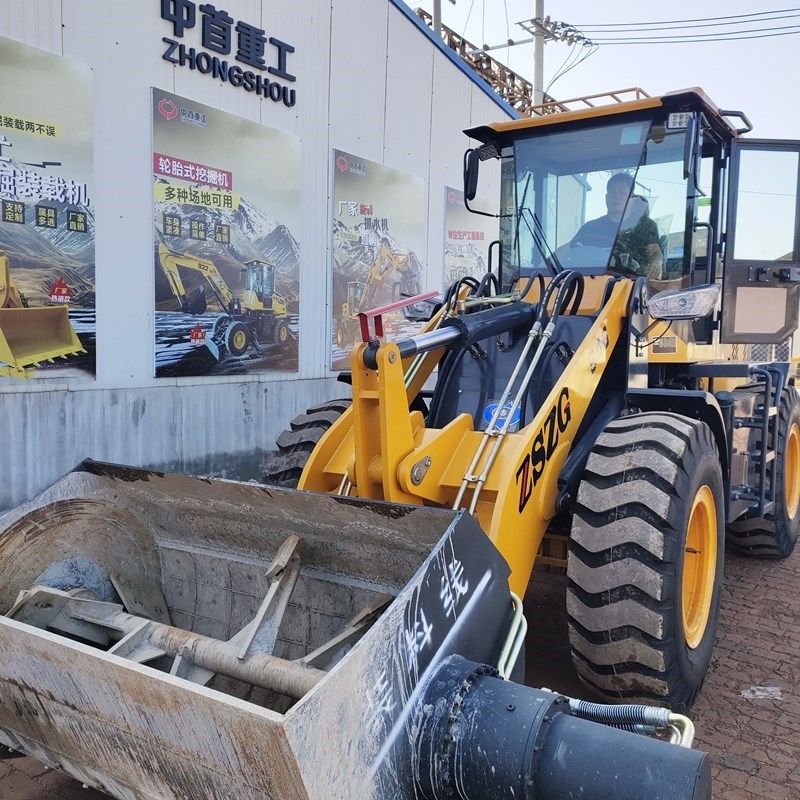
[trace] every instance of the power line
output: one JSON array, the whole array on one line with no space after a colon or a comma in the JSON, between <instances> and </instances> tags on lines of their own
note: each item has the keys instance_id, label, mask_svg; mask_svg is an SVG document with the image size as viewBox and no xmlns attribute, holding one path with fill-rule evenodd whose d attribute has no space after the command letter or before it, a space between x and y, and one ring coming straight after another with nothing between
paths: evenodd
<instances>
[{"instance_id":1,"label":"power line","mask_svg":"<svg viewBox=\"0 0 800 800\"><path fill-rule=\"evenodd\" d=\"M708 34L688 35L684 37L669 36L639 37L632 38L628 37L606 39L594 37L592 41L597 44L612 45L638 45L668 44L679 43L684 44L735 41L742 41L780 36L793 35L800 33L800 26L790 26L791 28L781 29L767 28L760 31L776 31L772 32L756 33L760 29L738 32L740 35Z\"/></svg>"},{"instance_id":2,"label":"power line","mask_svg":"<svg viewBox=\"0 0 800 800\"><path fill-rule=\"evenodd\" d=\"M734 20L753 17L760 17L767 14L780 14L800 11L800 7L787 9L765 11L746 14L677 20L669 20L632 23L576 23L576 27L596 29L617 26L656 26L685 23L704 22L717 22L721 20Z\"/></svg>"},{"instance_id":3,"label":"power line","mask_svg":"<svg viewBox=\"0 0 800 800\"><path fill-rule=\"evenodd\" d=\"M639 27L610 27L605 25L600 28L584 27L583 31L602 33L630 33L645 32L653 30L686 30L697 28L730 27L736 25L745 25L759 22L780 21L794 19L800 15L796 14L790 14L785 16L775 16L763 17L757 20L742 20L697 24L671 23L660 23L644 24ZM626 23L617 23L615 25L626 26Z\"/></svg>"}]
</instances>

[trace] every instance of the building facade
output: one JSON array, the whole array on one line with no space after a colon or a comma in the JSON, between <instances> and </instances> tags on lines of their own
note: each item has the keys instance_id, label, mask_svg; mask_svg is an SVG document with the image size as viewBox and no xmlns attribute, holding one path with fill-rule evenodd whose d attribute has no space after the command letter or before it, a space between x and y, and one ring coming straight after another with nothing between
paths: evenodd
<instances>
[{"instance_id":1,"label":"building facade","mask_svg":"<svg viewBox=\"0 0 800 800\"><path fill-rule=\"evenodd\" d=\"M223 0L215 5L187 0L36 0L1 0L0 47L5 79L0 95L0 239L11 289L0 315L0 423L7 432L0 511L27 500L84 458L238 479L257 478L264 455L296 412L346 392L335 376L346 363L357 311L425 290L438 290L453 277L483 268L494 222L465 220L459 194L467 127L516 115L442 45L401 0L297 0ZM484 180L487 206L498 182Z\"/></svg>"}]
</instances>

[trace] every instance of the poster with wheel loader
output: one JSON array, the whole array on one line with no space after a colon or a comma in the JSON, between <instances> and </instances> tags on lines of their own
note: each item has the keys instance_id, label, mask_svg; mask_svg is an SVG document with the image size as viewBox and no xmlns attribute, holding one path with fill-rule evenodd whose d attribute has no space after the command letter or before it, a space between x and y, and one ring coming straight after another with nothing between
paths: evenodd
<instances>
[{"instance_id":1,"label":"poster with wheel loader","mask_svg":"<svg viewBox=\"0 0 800 800\"><path fill-rule=\"evenodd\" d=\"M686 714L701 688L713 648L726 539L753 555L790 556L800 524L800 405L789 363L756 363L732 357L748 344L784 341L797 326L798 183L800 144L749 141L744 113L720 110L697 89L646 97L469 130L478 143L465 157L465 203L474 199L482 159L506 158L501 251L490 277L458 279L421 332L394 340L371 336L351 350L350 397L300 414L265 469L265 479L302 490L173 475L87 461L0 523L0 740L121 799L235 797L247 800L326 798L545 798L711 800L710 759L691 747L694 727ZM526 588L535 562L567 567L570 647L587 691L615 704L594 703L523 685ZM635 275L649 253L635 253L634 220L625 208L633 194L646 196L657 231L661 278ZM604 188L619 173L629 196L620 203L606 190L613 242L577 237L593 206L578 190ZM793 185L792 202L759 218L754 241L737 198L764 190ZM550 214L575 216L574 233L554 224ZM712 199L707 217L694 213L701 194ZM766 320L748 310L753 301L772 312ZM690 247L702 227L707 249Z\"/></svg>"},{"instance_id":2,"label":"poster with wheel loader","mask_svg":"<svg viewBox=\"0 0 800 800\"><path fill-rule=\"evenodd\" d=\"M353 344L361 339L359 315L386 304L416 295L421 291L425 269L418 255L424 252L425 183L421 178L339 150L333 150L332 289L333 299L331 369L346 369ZM386 326L412 329L404 316L398 311L386 316Z\"/></svg>"},{"instance_id":3,"label":"poster with wheel loader","mask_svg":"<svg viewBox=\"0 0 800 800\"><path fill-rule=\"evenodd\" d=\"M174 295L180 304L181 311L195 316L205 314L208 308L206 300L206 284L222 312L215 320L210 335L198 335L196 326L191 335L196 339L201 339L218 363L227 356L238 357L245 355L250 348L260 351L262 344L275 344L286 349L293 337L290 331L286 300L275 291L275 266L255 258L243 265L240 272L244 286L243 299L239 299L211 260L185 254L172 253L162 242L158 246L159 263ZM191 300L187 295L181 272L201 274L207 282L199 285Z\"/></svg>"},{"instance_id":4,"label":"poster with wheel loader","mask_svg":"<svg viewBox=\"0 0 800 800\"><path fill-rule=\"evenodd\" d=\"M95 290L94 213L92 199L93 150L92 141L92 74L86 66L0 37L0 49L4 78L0 91L0 317L0 382L21 379L93 378L95 370Z\"/></svg>"},{"instance_id":5,"label":"poster with wheel loader","mask_svg":"<svg viewBox=\"0 0 800 800\"><path fill-rule=\"evenodd\" d=\"M156 299L155 376L246 373L268 370L297 371L299 338L299 244L293 233L299 229L299 143L292 136L157 89L153 89L154 258Z\"/></svg>"}]
</instances>

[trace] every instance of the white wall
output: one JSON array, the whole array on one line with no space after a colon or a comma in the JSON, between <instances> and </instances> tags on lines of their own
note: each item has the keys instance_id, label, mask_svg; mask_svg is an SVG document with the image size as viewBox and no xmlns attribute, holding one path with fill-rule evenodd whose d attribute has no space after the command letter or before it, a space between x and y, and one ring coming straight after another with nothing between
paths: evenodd
<instances>
[{"instance_id":1,"label":"white wall","mask_svg":"<svg viewBox=\"0 0 800 800\"><path fill-rule=\"evenodd\" d=\"M424 178L428 192L427 271L425 288L441 288L444 235L443 185L460 186L463 150L469 145L461 130L471 125L509 117L507 110L461 70L397 6L386 0L294 0L224 0L215 5L295 46L289 70L296 75L297 103L292 109L162 60L162 39L173 31L160 16L160 0L0 0L0 35L89 64L93 73L97 313L97 380L0 381L0 425L7 431L0 510L27 500L85 457L135 465L234 477L256 477L260 460L292 416L309 406L347 393L328 370L329 341L331 149L338 148ZM150 92L151 85L298 136L302 151L301 334L298 374L267 373L232 377L154 379L154 304ZM496 187L481 181L487 197L496 198Z\"/></svg>"}]
</instances>

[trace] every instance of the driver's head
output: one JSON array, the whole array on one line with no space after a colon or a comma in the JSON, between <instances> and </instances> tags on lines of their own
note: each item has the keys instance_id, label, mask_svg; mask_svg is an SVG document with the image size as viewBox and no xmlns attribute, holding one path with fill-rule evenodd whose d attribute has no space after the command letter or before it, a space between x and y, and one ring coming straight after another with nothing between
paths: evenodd
<instances>
[{"instance_id":1,"label":"driver's head","mask_svg":"<svg viewBox=\"0 0 800 800\"><path fill-rule=\"evenodd\" d=\"M607 210L609 218L618 223L623 217L626 205L632 189L634 181L632 177L625 173L618 173L611 176L607 184L606 199Z\"/></svg>"}]
</instances>

